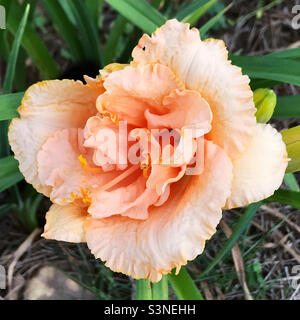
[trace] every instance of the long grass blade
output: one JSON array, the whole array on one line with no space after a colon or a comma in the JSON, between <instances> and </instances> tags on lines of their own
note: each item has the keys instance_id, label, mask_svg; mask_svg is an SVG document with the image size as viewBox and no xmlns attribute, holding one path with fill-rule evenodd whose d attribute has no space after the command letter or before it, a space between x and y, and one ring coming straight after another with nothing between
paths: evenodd
<instances>
[{"instance_id":1,"label":"long grass blade","mask_svg":"<svg viewBox=\"0 0 300 320\"><path fill-rule=\"evenodd\" d=\"M273 195L263 201L268 203L273 202L278 202L284 204L289 205L299 210L300 210L300 192L299 192L288 190L278 189L280 190L275 191L274 195Z\"/></svg>"},{"instance_id":2,"label":"long grass blade","mask_svg":"<svg viewBox=\"0 0 300 320\"><path fill-rule=\"evenodd\" d=\"M232 63L241 67L244 74L246 74L251 78L265 79L274 81L273 80L284 83L288 83L296 85L300 85L300 61L289 59L282 59L274 58L266 56L241 56L231 55L230 58L232 61Z\"/></svg>"},{"instance_id":3,"label":"long grass blade","mask_svg":"<svg viewBox=\"0 0 300 320\"><path fill-rule=\"evenodd\" d=\"M207 266L205 270L201 273L200 278L202 278L214 268L219 261L224 258L225 255L231 252L231 250L251 221L259 208L262 204L262 202L256 202L248 206L244 213L239 220L232 232L232 234L230 238L226 241L223 247L219 252L212 262Z\"/></svg>"},{"instance_id":4,"label":"long grass blade","mask_svg":"<svg viewBox=\"0 0 300 320\"><path fill-rule=\"evenodd\" d=\"M61 6L59 2L51 0L43 0L43 3L53 22L56 26L59 32L67 45L69 49L73 62L77 63L84 60L84 56L83 49L79 40L76 33L76 30L65 12Z\"/></svg>"},{"instance_id":5,"label":"long grass blade","mask_svg":"<svg viewBox=\"0 0 300 320\"><path fill-rule=\"evenodd\" d=\"M180 20L185 23L188 23L193 24L211 8L218 0L209 0L211 1L205 0L206 1L201 0L203 1L196 1L192 3L188 8L187 6L186 10L188 13L181 19ZM189 7L191 7L193 7L193 9L191 8L188 11Z\"/></svg>"},{"instance_id":6,"label":"long grass blade","mask_svg":"<svg viewBox=\"0 0 300 320\"><path fill-rule=\"evenodd\" d=\"M114 23L113 27L112 27L108 36L107 39L105 46L103 50L103 57L104 65L106 65L113 62L116 57L117 47L120 39L124 31L124 29L127 23L127 21L123 16L119 15L118 16Z\"/></svg>"},{"instance_id":7,"label":"long grass blade","mask_svg":"<svg viewBox=\"0 0 300 320\"><path fill-rule=\"evenodd\" d=\"M194 282L184 267L181 267L180 271L178 275L175 275L175 271L173 270L171 274L169 274L169 279L174 290L179 300L204 300L204 299Z\"/></svg>"},{"instance_id":8,"label":"long grass blade","mask_svg":"<svg viewBox=\"0 0 300 320\"><path fill-rule=\"evenodd\" d=\"M4 95L0 95L0 120L9 120L13 118L18 116L17 108L20 106L22 98L23 98L24 94L24 92L19 92L21 93L16 93Z\"/></svg>"},{"instance_id":9,"label":"long grass blade","mask_svg":"<svg viewBox=\"0 0 300 320\"><path fill-rule=\"evenodd\" d=\"M222 18L227 11L231 8L233 4L231 3L216 15L213 17L200 28L199 30L201 38L205 37L206 33Z\"/></svg>"},{"instance_id":10,"label":"long grass blade","mask_svg":"<svg viewBox=\"0 0 300 320\"><path fill-rule=\"evenodd\" d=\"M132 0L106 0L111 6L126 18L145 32L150 34L155 31L155 30L166 22L166 18L162 15L150 4L144 0L138 0L140 1Z\"/></svg>"},{"instance_id":11,"label":"long grass blade","mask_svg":"<svg viewBox=\"0 0 300 320\"><path fill-rule=\"evenodd\" d=\"M95 27L93 20L88 10L85 2L80 0L68 0L67 3L71 10L76 20L79 30L81 37L81 42L82 40L84 50L87 60L97 62L100 68L101 66L101 55L99 38L97 32L98 31Z\"/></svg>"},{"instance_id":12,"label":"long grass blade","mask_svg":"<svg viewBox=\"0 0 300 320\"><path fill-rule=\"evenodd\" d=\"M3 92L4 94L9 93L12 91L13 80L15 75L17 60L20 48L21 42L27 22L29 13L30 11L30 6L29 3L26 7L25 11L18 28L16 34L13 44L10 56L9 57L7 65L7 70L5 76L3 87Z\"/></svg>"},{"instance_id":13,"label":"long grass blade","mask_svg":"<svg viewBox=\"0 0 300 320\"><path fill-rule=\"evenodd\" d=\"M57 78L59 73L56 64L50 54L48 50L32 26L27 25L25 29L24 34L22 40L22 46L26 51L29 56L37 67L45 79L50 79ZM3 5L5 7L10 7L7 17L7 27L10 32L16 35L18 29L19 23L22 18L22 9L18 2L16 1L0 0L0 5Z\"/></svg>"},{"instance_id":14,"label":"long grass blade","mask_svg":"<svg viewBox=\"0 0 300 320\"><path fill-rule=\"evenodd\" d=\"M17 160L15 160L13 156L11 156L0 159L0 192L4 191L18 182L24 179L23 175L20 172L18 168L19 164Z\"/></svg>"},{"instance_id":15,"label":"long grass blade","mask_svg":"<svg viewBox=\"0 0 300 320\"><path fill-rule=\"evenodd\" d=\"M293 173L287 173L286 175L285 173L284 181L287 185L292 191L300 192L300 188L296 178L295 177Z\"/></svg>"},{"instance_id":16,"label":"long grass blade","mask_svg":"<svg viewBox=\"0 0 300 320\"><path fill-rule=\"evenodd\" d=\"M300 118L300 95L296 95L292 96L281 96L277 98L277 105L273 114L272 118Z\"/></svg>"},{"instance_id":17,"label":"long grass blade","mask_svg":"<svg viewBox=\"0 0 300 320\"><path fill-rule=\"evenodd\" d=\"M94 22L96 28L98 28L98 23L101 13L101 11L104 0L84 0L86 1L86 5L88 10L90 14L93 18Z\"/></svg>"}]
</instances>

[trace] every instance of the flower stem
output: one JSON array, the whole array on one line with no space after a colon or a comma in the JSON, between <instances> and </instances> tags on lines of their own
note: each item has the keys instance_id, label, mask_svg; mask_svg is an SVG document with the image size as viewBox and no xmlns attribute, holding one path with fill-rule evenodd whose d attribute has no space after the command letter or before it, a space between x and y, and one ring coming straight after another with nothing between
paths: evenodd
<instances>
[{"instance_id":1,"label":"flower stem","mask_svg":"<svg viewBox=\"0 0 300 320\"><path fill-rule=\"evenodd\" d=\"M169 277L172 286L178 298L178 299L183 300L205 300L204 299L194 282L186 270L182 267L178 275L175 275L175 271L173 270Z\"/></svg>"},{"instance_id":2,"label":"flower stem","mask_svg":"<svg viewBox=\"0 0 300 320\"><path fill-rule=\"evenodd\" d=\"M152 300L152 293L151 284L149 280L141 279L140 280L136 280L136 300Z\"/></svg>"},{"instance_id":3,"label":"flower stem","mask_svg":"<svg viewBox=\"0 0 300 320\"><path fill-rule=\"evenodd\" d=\"M157 283L153 283L152 286L152 299L155 300L168 300L168 276L163 276L161 280Z\"/></svg>"}]
</instances>

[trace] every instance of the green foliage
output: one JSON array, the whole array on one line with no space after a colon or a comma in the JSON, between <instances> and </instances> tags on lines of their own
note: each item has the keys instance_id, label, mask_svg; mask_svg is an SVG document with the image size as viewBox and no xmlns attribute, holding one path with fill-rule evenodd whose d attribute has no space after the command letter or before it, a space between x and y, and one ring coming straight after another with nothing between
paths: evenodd
<instances>
[{"instance_id":1,"label":"green foliage","mask_svg":"<svg viewBox=\"0 0 300 320\"><path fill-rule=\"evenodd\" d=\"M18 161L14 159L13 155L5 158L0 159L0 192L1 192L16 184L18 182L24 179L23 175L22 175L18 169Z\"/></svg>"},{"instance_id":2,"label":"green foliage","mask_svg":"<svg viewBox=\"0 0 300 320\"><path fill-rule=\"evenodd\" d=\"M181 300L205 300L192 279L189 274L183 266L177 276L175 273L175 270L173 270L169 277L170 282L175 292L178 299Z\"/></svg>"},{"instance_id":3,"label":"green foliage","mask_svg":"<svg viewBox=\"0 0 300 320\"><path fill-rule=\"evenodd\" d=\"M273 117L274 118L276 119L281 118L300 118L300 95L295 95L293 96L279 96L277 99L277 105L274 112Z\"/></svg>"},{"instance_id":4,"label":"green foliage","mask_svg":"<svg viewBox=\"0 0 300 320\"><path fill-rule=\"evenodd\" d=\"M81 38L82 43L85 54L87 60L97 62L101 67L101 55L99 38L97 33L97 29L93 19L87 7L85 2L80 0L66 0L67 4L74 17L75 17Z\"/></svg>"},{"instance_id":5,"label":"green foliage","mask_svg":"<svg viewBox=\"0 0 300 320\"><path fill-rule=\"evenodd\" d=\"M233 247L236 243L243 232L249 225L254 216L259 208L261 206L262 202L256 202L258 203L253 203L247 207L247 208L243 214L234 228L231 236L225 243L223 247L219 252L212 262L207 266L205 270L201 273L200 278L202 278L214 268L219 261L230 252Z\"/></svg>"},{"instance_id":6,"label":"green foliage","mask_svg":"<svg viewBox=\"0 0 300 320\"><path fill-rule=\"evenodd\" d=\"M83 49L77 35L76 30L70 20L69 20L67 15L61 6L59 2L50 0L43 0L43 3L53 22L56 26L58 30L61 34L68 47L70 51L70 55L73 61L77 63L84 60L84 56Z\"/></svg>"},{"instance_id":7,"label":"green foliage","mask_svg":"<svg viewBox=\"0 0 300 320\"><path fill-rule=\"evenodd\" d=\"M183 22L193 24L211 8L218 0L202 0L198 1L193 2L181 12L180 12L178 16L178 20L180 20Z\"/></svg>"},{"instance_id":8,"label":"green foliage","mask_svg":"<svg viewBox=\"0 0 300 320\"><path fill-rule=\"evenodd\" d=\"M289 205L296 209L300 210L300 192L288 190L278 189L280 190L275 191L274 195L264 200L266 202L278 202L284 204Z\"/></svg>"},{"instance_id":9,"label":"green foliage","mask_svg":"<svg viewBox=\"0 0 300 320\"><path fill-rule=\"evenodd\" d=\"M283 83L288 83L300 86L300 62L292 59L280 59L272 57L266 56L241 56L231 55L230 58L232 61L232 63L241 67L244 74L246 74L252 79L262 79L275 81Z\"/></svg>"},{"instance_id":10,"label":"green foliage","mask_svg":"<svg viewBox=\"0 0 300 320\"><path fill-rule=\"evenodd\" d=\"M28 17L30 8L30 5L27 5L24 14L20 23L17 30L11 53L8 59L7 68L4 81L3 88L2 90L4 94L6 93L10 93L12 90L13 81L15 74L16 67L18 55L22 39L27 22Z\"/></svg>"},{"instance_id":11,"label":"green foliage","mask_svg":"<svg viewBox=\"0 0 300 320\"><path fill-rule=\"evenodd\" d=\"M28 24L25 29L24 34L22 40L22 45L26 52L32 59L40 71L44 78L49 79L57 78L58 74L58 69L48 50L34 29ZM23 15L22 8L17 1L0 0L0 5L3 5L5 8L9 8L7 18L7 26L9 31L15 35L17 34L18 27Z\"/></svg>"},{"instance_id":12,"label":"green foliage","mask_svg":"<svg viewBox=\"0 0 300 320\"><path fill-rule=\"evenodd\" d=\"M114 23L113 27L112 27L108 36L107 39L105 46L103 50L103 55L104 65L106 65L113 62L115 57L117 56L117 51L118 45L123 33L127 23L127 21L122 15L118 15L118 16Z\"/></svg>"},{"instance_id":13,"label":"green foliage","mask_svg":"<svg viewBox=\"0 0 300 320\"><path fill-rule=\"evenodd\" d=\"M195 24L207 12L211 18L199 29L202 38L206 37L211 30L226 23L225 13L231 8L231 4L225 8L223 3L216 0L197 0L188 3L183 1L154 0L150 3L145 0L106 0L118 13L106 38L105 44L101 50L99 27L102 18L101 11L103 0L40 0L49 16L36 9L37 0L14 1L0 0L0 4L7 8L7 31L0 31L0 53L7 63L7 69L3 86L3 93L0 97L0 113L1 127L0 138L1 154L4 158L0 159L0 192L8 189L10 197L8 203L0 205L0 218L9 212L14 212L26 230L30 231L37 227L37 213L42 197L30 186L23 187L21 195L16 184L24 179L18 168L18 163L4 146L7 142L7 132L8 120L18 116L17 109L25 92L11 94L13 87L18 91L23 91L26 83L25 64L27 57L31 59L44 79L57 78L59 72L55 62L38 33L47 31L47 23L53 23L61 36L66 46L61 48L61 54L76 64L86 60L95 62L101 67L118 59L124 63L129 62L131 52L143 32L151 33L166 22L167 18L175 17L181 21ZM262 57L230 55L232 62L242 68L244 74L249 74L252 88L271 87L282 82L300 86L300 48L295 48L272 53ZM153 284L145 280L136 281L137 299L168 299L168 278L178 299L204 299L185 268L181 268L179 275L175 276L174 271L168 276L164 276L160 282ZM101 300L113 297L106 293L118 289L113 273L100 263L92 271L80 244L79 247L80 258L86 266L86 270L76 270L82 273L81 279L73 279L95 293ZM243 244L252 219L260 206L260 202L251 204L245 211L233 229L232 235L200 275L199 280L212 275L212 271L221 260L225 260L236 242L241 239ZM300 209L300 188L293 174L287 174L284 179L290 190L278 190L264 202L279 202ZM300 95L279 98L272 118L300 118ZM299 138L293 130L283 134L291 160L287 172L294 172L300 170ZM262 291L260 298L264 298L264 293L268 288L262 276L261 265L258 261L247 265L246 271L249 287L254 289L259 286ZM255 253L255 249L262 245L266 235L264 234L245 252L243 258ZM262 5L250 15L260 16L268 7ZM31 4L31 11L26 7L27 3ZM279 227L278 223L270 232ZM271 4L281 2L276 0Z\"/></svg>"},{"instance_id":14,"label":"green foliage","mask_svg":"<svg viewBox=\"0 0 300 320\"><path fill-rule=\"evenodd\" d=\"M144 0L138 0L140 1L132 0L105 0L109 4L127 19L147 33L151 33L155 31L159 27L165 23L166 18L162 15L152 6L148 2Z\"/></svg>"},{"instance_id":15,"label":"green foliage","mask_svg":"<svg viewBox=\"0 0 300 320\"><path fill-rule=\"evenodd\" d=\"M19 92L21 93L17 93L2 95L0 95L0 120L8 120L18 116L17 109L21 104L21 101L24 95L24 92Z\"/></svg>"}]
</instances>

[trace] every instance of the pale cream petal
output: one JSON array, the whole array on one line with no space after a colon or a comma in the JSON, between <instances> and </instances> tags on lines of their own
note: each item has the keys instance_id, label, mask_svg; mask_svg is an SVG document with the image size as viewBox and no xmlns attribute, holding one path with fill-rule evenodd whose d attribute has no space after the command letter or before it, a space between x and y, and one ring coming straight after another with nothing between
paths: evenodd
<instances>
[{"instance_id":1,"label":"pale cream petal","mask_svg":"<svg viewBox=\"0 0 300 320\"><path fill-rule=\"evenodd\" d=\"M72 128L83 128L87 119L91 116L97 114L96 105L96 97L104 90L101 87L97 88L86 85L79 81L65 80L52 80L38 83L30 87L26 92L21 105L18 110L20 114L20 119L14 119L11 124L9 130L9 141L16 158L19 162L20 171L22 172L27 182L32 184L38 191L43 193L48 196L51 188L42 185L39 180L37 166L37 154L44 142L55 132L61 129Z\"/></svg>"},{"instance_id":2,"label":"pale cream petal","mask_svg":"<svg viewBox=\"0 0 300 320\"><path fill-rule=\"evenodd\" d=\"M86 222L87 214L86 208L79 207L71 204L64 206L53 204L50 208L46 215L46 224L44 228L44 232L42 236L47 239L70 242L78 243L86 241L83 227L85 220Z\"/></svg>"},{"instance_id":3,"label":"pale cream petal","mask_svg":"<svg viewBox=\"0 0 300 320\"><path fill-rule=\"evenodd\" d=\"M271 125L258 124L256 128L256 132L247 148L240 157L233 162L233 178L231 195L226 204L226 209L242 206L264 199L272 195L275 190L279 188L282 182L288 162L286 148L280 133L275 130Z\"/></svg>"},{"instance_id":4,"label":"pale cream petal","mask_svg":"<svg viewBox=\"0 0 300 320\"><path fill-rule=\"evenodd\" d=\"M171 193L167 202L159 207L151 207L148 220L138 221L124 217L116 216L104 219L89 219L85 225L87 244L96 257L106 262L106 266L115 271L124 273L136 278L148 278L154 282L159 281L163 274L169 273L174 267L178 269L203 251L205 243L215 232L222 215L222 209L230 192L232 173L232 167L231 162L224 152L218 147L210 142L205 143L206 151L206 168L200 176L186 176L178 182L171 185Z\"/></svg>"},{"instance_id":5,"label":"pale cream petal","mask_svg":"<svg viewBox=\"0 0 300 320\"><path fill-rule=\"evenodd\" d=\"M245 148L254 132L256 120L254 115L256 111L253 101L253 95L250 89L248 76L243 75L240 68L232 65L228 58L228 54L223 41L213 40L200 41L198 29L189 29L189 24L185 24L181 23L176 20L169 20L150 37L146 34L141 38L138 45L133 51L134 62L141 64L156 63L158 62L167 66L183 81L187 89L197 90L208 103L213 113L212 129L207 137L215 143L222 147L231 158L236 158Z\"/></svg>"}]
</instances>

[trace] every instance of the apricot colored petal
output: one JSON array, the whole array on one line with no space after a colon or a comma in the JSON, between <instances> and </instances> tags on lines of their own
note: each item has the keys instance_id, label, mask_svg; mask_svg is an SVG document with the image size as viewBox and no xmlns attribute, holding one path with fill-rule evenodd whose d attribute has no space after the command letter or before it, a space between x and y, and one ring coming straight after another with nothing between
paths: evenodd
<instances>
[{"instance_id":1,"label":"apricot colored petal","mask_svg":"<svg viewBox=\"0 0 300 320\"><path fill-rule=\"evenodd\" d=\"M233 178L231 195L226 204L226 209L247 205L253 202L256 202L271 196L275 190L279 188L282 182L288 162L286 147L279 132L270 125L261 124L257 124L256 132L247 148L240 157L233 162Z\"/></svg>"},{"instance_id":2,"label":"apricot colored petal","mask_svg":"<svg viewBox=\"0 0 300 320\"><path fill-rule=\"evenodd\" d=\"M105 79L104 84L106 91L97 101L97 107L100 113L105 110L118 115L119 119L128 121L128 123L138 126L145 126L146 122L144 118L144 113L146 109L155 110L160 110L165 96L169 95L172 90L184 88L183 84L177 79L172 71L164 65L157 64L147 65L131 65L126 67L122 70L113 72Z\"/></svg>"},{"instance_id":3,"label":"apricot colored petal","mask_svg":"<svg viewBox=\"0 0 300 320\"><path fill-rule=\"evenodd\" d=\"M148 129L159 128L173 128L180 129L186 126L198 126L202 128L207 133L210 129L210 124L212 120L212 113L208 104L201 96L198 91L186 90L182 91L174 90L169 96L164 97L163 104L168 108L168 112L165 114L153 114L148 110L144 113L148 123Z\"/></svg>"},{"instance_id":4,"label":"apricot colored petal","mask_svg":"<svg viewBox=\"0 0 300 320\"><path fill-rule=\"evenodd\" d=\"M72 242L76 243L85 242L85 236L83 226L87 216L86 208L78 207L72 204L65 206L61 206L54 203L50 208L46 215L46 224L44 228L44 232L42 235L44 238L49 239L61 241Z\"/></svg>"},{"instance_id":5,"label":"apricot colored petal","mask_svg":"<svg viewBox=\"0 0 300 320\"><path fill-rule=\"evenodd\" d=\"M127 166L128 161L127 160L127 126L117 126L109 117L103 117L95 116L88 119L84 132L84 139L85 137L84 146L87 147L92 148L93 152L93 162L105 171L110 171L116 169L124 170Z\"/></svg>"},{"instance_id":6,"label":"apricot colored petal","mask_svg":"<svg viewBox=\"0 0 300 320\"><path fill-rule=\"evenodd\" d=\"M157 193L153 190L146 188L146 179L142 175L127 186L122 186L110 191L102 191L98 192L96 188L91 194L92 201L88 211L92 216L94 218L105 218L114 215L118 215L127 216L134 219L144 219L148 218L148 207L157 201L158 197Z\"/></svg>"},{"instance_id":7,"label":"apricot colored petal","mask_svg":"<svg viewBox=\"0 0 300 320\"><path fill-rule=\"evenodd\" d=\"M185 177L171 186L171 194L167 202L159 207L151 207L148 220L140 221L118 216L102 219L88 219L85 225L87 244L95 256L106 262L106 266L117 272L122 272L136 278L147 278L154 282L160 281L162 275L170 272L174 268L180 269L181 266L186 264L188 260L192 260L203 251L205 243L215 232L222 215L222 209L230 192L230 187L232 175L232 165L227 155L217 146L208 141L206 145L206 167L202 174L198 176Z\"/></svg>"},{"instance_id":8,"label":"apricot colored petal","mask_svg":"<svg viewBox=\"0 0 300 320\"><path fill-rule=\"evenodd\" d=\"M37 162L37 154L44 142L56 131L67 128L75 128L84 127L86 120L97 112L95 103L97 97L101 91L85 85L80 81L64 80L52 80L38 83L32 86L27 90L23 99L22 104L18 110L20 114L20 119L13 119L9 129L9 141L16 158L19 162L19 167L27 182L32 184L38 191L43 193L48 196L50 191L49 187L42 185L38 177Z\"/></svg>"},{"instance_id":9,"label":"apricot colored petal","mask_svg":"<svg viewBox=\"0 0 300 320\"><path fill-rule=\"evenodd\" d=\"M159 165L153 164L155 165L152 165L151 173L147 181L147 187L153 189L155 189L158 195L161 196L165 191L167 186L172 183L176 182L181 179L184 175L185 174L186 166L176 167L167 166Z\"/></svg>"},{"instance_id":10,"label":"apricot colored petal","mask_svg":"<svg viewBox=\"0 0 300 320\"><path fill-rule=\"evenodd\" d=\"M150 37L147 35L143 35L133 52L134 62L139 64L160 63L165 65L171 69L184 83L187 89L199 91L201 95L209 104L213 114L212 129L207 137L226 151L231 158L237 158L241 152L245 149L250 139L254 133L256 120L254 115L256 111L253 101L253 94L249 86L249 76L243 75L240 68L231 64L228 60L228 53L223 41L215 40L200 41L198 29L189 29L189 24L185 24L181 23L176 20L169 20Z\"/></svg>"},{"instance_id":11,"label":"apricot colored petal","mask_svg":"<svg viewBox=\"0 0 300 320\"><path fill-rule=\"evenodd\" d=\"M45 142L38 153L37 158L39 178L42 184L51 188L50 195L51 200L58 204L63 204L70 203L79 198L86 202L90 201L88 195L92 188L96 188L101 184L105 183L117 175L117 173L99 173L95 174L85 171L81 165L79 159L79 155L83 154L86 158L89 154L85 155L86 150L82 147L83 134L82 129L73 129L75 128L58 131Z\"/></svg>"}]
</instances>

